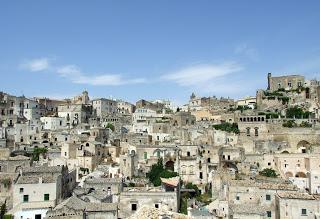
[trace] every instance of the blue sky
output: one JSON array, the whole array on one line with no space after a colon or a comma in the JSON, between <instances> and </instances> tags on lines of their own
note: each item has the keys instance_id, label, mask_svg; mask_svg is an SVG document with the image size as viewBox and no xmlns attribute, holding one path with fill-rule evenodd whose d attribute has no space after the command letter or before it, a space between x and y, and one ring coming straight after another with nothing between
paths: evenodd
<instances>
[{"instance_id":1,"label":"blue sky","mask_svg":"<svg viewBox=\"0 0 320 219\"><path fill-rule=\"evenodd\" d=\"M236 98L255 94L256 88L266 88L266 74L271 71L274 75L291 74L302 74L309 78L319 77L320 61L320 1L206 1L202 0L192 1L165 0L157 1L71 1L51 1L47 0L27 1L4 0L0 2L0 71L1 81L0 90L18 95L35 96L62 97L76 95L86 88L93 97L113 97L133 101L143 98L148 99L170 99L179 103L186 102L192 91L200 95L210 96L215 95Z\"/></svg>"}]
</instances>

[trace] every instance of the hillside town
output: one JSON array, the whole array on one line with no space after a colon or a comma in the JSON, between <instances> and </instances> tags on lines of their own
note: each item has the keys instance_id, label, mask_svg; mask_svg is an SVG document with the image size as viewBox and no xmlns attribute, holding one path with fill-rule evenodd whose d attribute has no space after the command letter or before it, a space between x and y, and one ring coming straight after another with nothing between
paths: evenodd
<instances>
[{"instance_id":1,"label":"hillside town","mask_svg":"<svg viewBox=\"0 0 320 219\"><path fill-rule=\"evenodd\" d=\"M300 75L289 75L275 76L268 72L265 78L265 87L257 90L255 94L238 99L212 96L205 97L192 93L187 103L178 106L169 100L139 100L133 104L124 99L100 98L90 98L90 91L84 91L77 96L66 99L53 99L45 97L14 96L4 91L0 92L0 210L1 218L33 219L56 219L60 218L83 219L141 219L145 218L164 219L200 218L205 219L275 219L320 218L320 81Z\"/></svg>"}]
</instances>

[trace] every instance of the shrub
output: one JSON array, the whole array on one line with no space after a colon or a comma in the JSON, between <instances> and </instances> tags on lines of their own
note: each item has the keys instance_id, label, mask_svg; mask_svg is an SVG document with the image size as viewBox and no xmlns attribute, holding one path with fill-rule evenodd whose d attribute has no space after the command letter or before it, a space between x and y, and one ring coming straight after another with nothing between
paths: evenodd
<instances>
[{"instance_id":1,"label":"shrub","mask_svg":"<svg viewBox=\"0 0 320 219\"><path fill-rule=\"evenodd\" d=\"M286 116L289 118L298 118L302 119L305 118L309 118L310 112L306 111L305 111L301 108L300 108L297 106L289 108L286 111Z\"/></svg>"},{"instance_id":2,"label":"shrub","mask_svg":"<svg viewBox=\"0 0 320 219\"><path fill-rule=\"evenodd\" d=\"M32 155L32 160L35 161L39 161L39 158L40 154L45 155L47 152L47 148L34 148Z\"/></svg>"},{"instance_id":3,"label":"shrub","mask_svg":"<svg viewBox=\"0 0 320 219\"><path fill-rule=\"evenodd\" d=\"M113 132L115 129L115 128L113 124L109 123L106 125L106 128L108 128L112 130Z\"/></svg>"},{"instance_id":4,"label":"shrub","mask_svg":"<svg viewBox=\"0 0 320 219\"><path fill-rule=\"evenodd\" d=\"M308 123L310 122L304 121L298 126L303 127L307 127L305 128L309 127L312 127L312 124Z\"/></svg>"},{"instance_id":5,"label":"shrub","mask_svg":"<svg viewBox=\"0 0 320 219\"><path fill-rule=\"evenodd\" d=\"M152 165L151 170L147 173L147 177L151 183L155 186L160 186L161 184L161 179L159 178L169 178L173 177L178 176L178 173L168 170L163 167L163 162L162 158L159 158L157 164Z\"/></svg>"},{"instance_id":6,"label":"shrub","mask_svg":"<svg viewBox=\"0 0 320 219\"><path fill-rule=\"evenodd\" d=\"M297 125L294 120L289 120L285 121L282 125L284 127L290 128L297 127Z\"/></svg>"},{"instance_id":7,"label":"shrub","mask_svg":"<svg viewBox=\"0 0 320 219\"><path fill-rule=\"evenodd\" d=\"M238 126L238 124L236 123L231 123L233 124L226 122L223 123L215 125L213 125L213 128L217 130L220 130L225 131L230 133L231 132L236 133L234 134L239 134L240 132Z\"/></svg>"},{"instance_id":8,"label":"shrub","mask_svg":"<svg viewBox=\"0 0 320 219\"><path fill-rule=\"evenodd\" d=\"M259 172L260 175L268 177L276 178L277 176L276 171L271 168L266 168Z\"/></svg>"}]
</instances>

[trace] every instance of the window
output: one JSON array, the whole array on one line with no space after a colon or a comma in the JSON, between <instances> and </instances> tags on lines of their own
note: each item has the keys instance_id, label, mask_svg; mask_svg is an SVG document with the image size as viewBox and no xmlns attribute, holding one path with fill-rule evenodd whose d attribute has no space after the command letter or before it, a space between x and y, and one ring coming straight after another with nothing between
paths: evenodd
<instances>
[{"instance_id":1,"label":"window","mask_svg":"<svg viewBox=\"0 0 320 219\"><path fill-rule=\"evenodd\" d=\"M271 195L266 194L268 195L266 195L266 200L269 201L271 200Z\"/></svg>"},{"instance_id":2,"label":"window","mask_svg":"<svg viewBox=\"0 0 320 219\"><path fill-rule=\"evenodd\" d=\"M240 196L238 194L236 197L236 200L240 200Z\"/></svg>"},{"instance_id":3,"label":"window","mask_svg":"<svg viewBox=\"0 0 320 219\"><path fill-rule=\"evenodd\" d=\"M199 177L201 179L203 179L203 174L204 173L200 172Z\"/></svg>"},{"instance_id":4,"label":"window","mask_svg":"<svg viewBox=\"0 0 320 219\"><path fill-rule=\"evenodd\" d=\"M44 194L44 201L49 201L49 194Z\"/></svg>"},{"instance_id":5,"label":"window","mask_svg":"<svg viewBox=\"0 0 320 219\"><path fill-rule=\"evenodd\" d=\"M291 82L288 82L288 87L292 87L292 86Z\"/></svg>"},{"instance_id":6,"label":"window","mask_svg":"<svg viewBox=\"0 0 320 219\"><path fill-rule=\"evenodd\" d=\"M157 156L159 159L160 155L160 151L157 151Z\"/></svg>"},{"instance_id":7,"label":"window","mask_svg":"<svg viewBox=\"0 0 320 219\"><path fill-rule=\"evenodd\" d=\"M267 217L270 218L272 217L271 211L267 211Z\"/></svg>"},{"instance_id":8,"label":"window","mask_svg":"<svg viewBox=\"0 0 320 219\"><path fill-rule=\"evenodd\" d=\"M250 128L248 127L247 126L246 131L247 136L250 136Z\"/></svg>"},{"instance_id":9,"label":"window","mask_svg":"<svg viewBox=\"0 0 320 219\"><path fill-rule=\"evenodd\" d=\"M137 204L135 203L133 204L131 204L131 209L132 211L136 211L137 209Z\"/></svg>"},{"instance_id":10,"label":"window","mask_svg":"<svg viewBox=\"0 0 320 219\"><path fill-rule=\"evenodd\" d=\"M28 202L29 200L29 196L28 195L24 195L23 198L23 202Z\"/></svg>"},{"instance_id":11,"label":"window","mask_svg":"<svg viewBox=\"0 0 320 219\"><path fill-rule=\"evenodd\" d=\"M159 208L159 204L155 204L155 208Z\"/></svg>"},{"instance_id":12,"label":"window","mask_svg":"<svg viewBox=\"0 0 320 219\"><path fill-rule=\"evenodd\" d=\"M302 82L300 80L298 83L298 87L301 87L302 86Z\"/></svg>"},{"instance_id":13,"label":"window","mask_svg":"<svg viewBox=\"0 0 320 219\"><path fill-rule=\"evenodd\" d=\"M190 156L190 152L188 150L187 155L189 158Z\"/></svg>"},{"instance_id":14,"label":"window","mask_svg":"<svg viewBox=\"0 0 320 219\"><path fill-rule=\"evenodd\" d=\"M307 216L307 209L301 209L301 215L305 216L306 214Z\"/></svg>"},{"instance_id":15,"label":"window","mask_svg":"<svg viewBox=\"0 0 320 219\"><path fill-rule=\"evenodd\" d=\"M23 193L24 192L24 188L20 188L20 193Z\"/></svg>"},{"instance_id":16,"label":"window","mask_svg":"<svg viewBox=\"0 0 320 219\"><path fill-rule=\"evenodd\" d=\"M147 159L147 152L144 152L144 159Z\"/></svg>"},{"instance_id":17,"label":"window","mask_svg":"<svg viewBox=\"0 0 320 219\"><path fill-rule=\"evenodd\" d=\"M258 131L258 127L254 128L255 132L255 136L258 136L259 135Z\"/></svg>"}]
</instances>

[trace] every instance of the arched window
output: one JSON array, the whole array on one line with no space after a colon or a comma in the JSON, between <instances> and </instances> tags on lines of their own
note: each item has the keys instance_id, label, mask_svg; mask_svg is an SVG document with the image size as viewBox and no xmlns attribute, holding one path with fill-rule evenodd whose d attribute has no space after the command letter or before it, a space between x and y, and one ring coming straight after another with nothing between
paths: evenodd
<instances>
[{"instance_id":1,"label":"arched window","mask_svg":"<svg viewBox=\"0 0 320 219\"><path fill-rule=\"evenodd\" d=\"M248 127L247 126L246 131L247 136L250 136L250 127Z\"/></svg>"}]
</instances>

